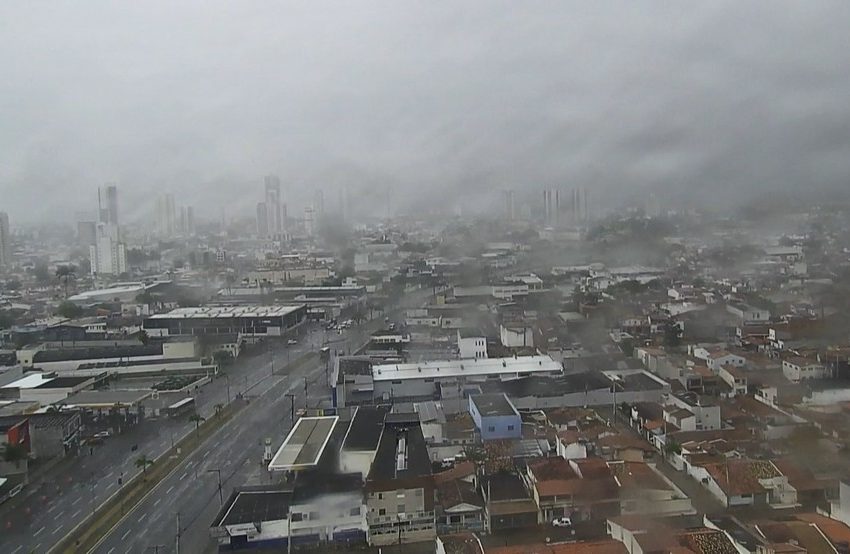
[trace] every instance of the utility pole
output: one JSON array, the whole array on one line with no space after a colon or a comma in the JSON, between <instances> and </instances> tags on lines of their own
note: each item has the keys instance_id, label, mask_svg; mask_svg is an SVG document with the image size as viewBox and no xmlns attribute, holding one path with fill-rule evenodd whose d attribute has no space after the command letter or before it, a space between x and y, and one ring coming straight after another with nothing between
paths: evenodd
<instances>
[{"instance_id":1,"label":"utility pole","mask_svg":"<svg viewBox=\"0 0 850 554\"><path fill-rule=\"evenodd\" d=\"M231 401L230 392L229 375L225 374L224 375L226 382L226 386L227 402L229 405Z\"/></svg>"},{"instance_id":2,"label":"utility pole","mask_svg":"<svg viewBox=\"0 0 850 554\"><path fill-rule=\"evenodd\" d=\"M179 554L180 550L180 539L181 535L180 522L180 515L178 511L176 514L177 533L176 534L176 548L175 550L176 554Z\"/></svg>"},{"instance_id":3,"label":"utility pole","mask_svg":"<svg viewBox=\"0 0 850 554\"><path fill-rule=\"evenodd\" d=\"M294 417L295 413L294 408L294 403L295 395L290 393L286 393L288 394L284 395L290 399L291 415L291 427L294 426Z\"/></svg>"}]
</instances>

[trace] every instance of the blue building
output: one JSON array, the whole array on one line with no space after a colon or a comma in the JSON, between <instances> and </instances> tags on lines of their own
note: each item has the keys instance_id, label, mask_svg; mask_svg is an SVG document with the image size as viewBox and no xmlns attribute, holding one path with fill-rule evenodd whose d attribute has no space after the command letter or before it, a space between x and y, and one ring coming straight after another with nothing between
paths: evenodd
<instances>
[{"instance_id":1,"label":"blue building","mask_svg":"<svg viewBox=\"0 0 850 554\"><path fill-rule=\"evenodd\" d=\"M506 395L502 393L482 394L469 397L469 411L479 431L482 440L507 439L518 439L522 437L522 428L520 415Z\"/></svg>"}]
</instances>

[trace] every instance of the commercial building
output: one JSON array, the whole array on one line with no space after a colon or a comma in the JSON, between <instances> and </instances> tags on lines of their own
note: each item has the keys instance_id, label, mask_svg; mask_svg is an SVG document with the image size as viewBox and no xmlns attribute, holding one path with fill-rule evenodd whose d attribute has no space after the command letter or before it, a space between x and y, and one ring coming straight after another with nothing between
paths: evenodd
<instances>
[{"instance_id":1,"label":"commercial building","mask_svg":"<svg viewBox=\"0 0 850 554\"><path fill-rule=\"evenodd\" d=\"M261 338L282 336L289 330L298 326L305 320L307 310L305 304L291 306L244 306L179 308L167 313L150 316L143 323L144 330L152 337L215 335L240 333L248 343Z\"/></svg>"},{"instance_id":2,"label":"commercial building","mask_svg":"<svg viewBox=\"0 0 850 554\"><path fill-rule=\"evenodd\" d=\"M482 440L507 439L522 439L522 423L520 415L505 394L481 394L470 396L469 401L469 411L475 423Z\"/></svg>"},{"instance_id":3,"label":"commercial building","mask_svg":"<svg viewBox=\"0 0 850 554\"><path fill-rule=\"evenodd\" d=\"M433 398L442 396L442 389L463 389L467 386L490 381L506 381L532 376L558 376L564 371L562 365L545 355L463 360L440 360L415 363L373 365L372 372L374 398L383 400L400 399Z\"/></svg>"}]
</instances>

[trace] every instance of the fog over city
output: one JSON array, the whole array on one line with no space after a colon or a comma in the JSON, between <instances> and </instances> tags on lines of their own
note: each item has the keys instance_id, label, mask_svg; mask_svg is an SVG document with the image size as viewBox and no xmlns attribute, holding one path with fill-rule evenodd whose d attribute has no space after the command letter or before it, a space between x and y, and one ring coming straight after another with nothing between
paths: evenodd
<instances>
[{"instance_id":1,"label":"fog over city","mask_svg":"<svg viewBox=\"0 0 850 554\"><path fill-rule=\"evenodd\" d=\"M471 210L498 206L498 189L536 195L540 187L585 187L615 205L650 190L687 206L706 198L725 206L734 197L783 190L845 190L850 172L850 6L847 2L729 1L698 3L652 2L254 2L4 2L0 13L0 198L19 223L51 219L72 221L71 211L89 208L98 186L111 181L121 186L125 222L147 216L159 192L172 192L194 204L199 214L215 217L223 204L234 214L251 215L266 173L279 175L293 207L321 186L328 196L346 186L366 212L391 190L392 212L456 202L489 191Z\"/></svg>"}]
</instances>

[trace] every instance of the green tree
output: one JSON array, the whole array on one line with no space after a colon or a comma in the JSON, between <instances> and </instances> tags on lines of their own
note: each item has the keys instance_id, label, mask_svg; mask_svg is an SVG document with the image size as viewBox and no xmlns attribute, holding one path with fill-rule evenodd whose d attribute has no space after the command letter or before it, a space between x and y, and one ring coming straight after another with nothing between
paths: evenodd
<instances>
[{"instance_id":1,"label":"green tree","mask_svg":"<svg viewBox=\"0 0 850 554\"><path fill-rule=\"evenodd\" d=\"M143 329L139 331L138 336L139 341L142 345L146 345L149 344L149 336L147 332Z\"/></svg>"},{"instance_id":2,"label":"green tree","mask_svg":"<svg viewBox=\"0 0 850 554\"><path fill-rule=\"evenodd\" d=\"M70 282L76 279L76 267L73 265L62 265L57 267L55 274L64 288L64 297L68 298L68 290Z\"/></svg>"},{"instance_id":3,"label":"green tree","mask_svg":"<svg viewBox=\"0 0 850 554\"><path fill-rule=\"evenodd\" d=\"M73 319L79 317L83 312L82 308L81 308L72 302L65 300L57 307L56 313L61 316L69 319Z\"/></svg>"},{"instance_id":4,"label":"green tree","mask_svg":"<svg viewBox=\"0 0 850 554\"><path fill-rule=\"evenodd\" d=\"M148 466L153 465L154 461L143 454L135 460L135 466L142 468L144 474L146 471Z\"/></svg>"},{"instance_id":5,"label":"green tree","mask_svg":"<svg viewBox=\"0 0 850 554\"><path fill-rule=\"evenodd\" d=\"M198 414L193 414L189 417L189 421L195 423L196 430L196 434L198 433L200 424L206 420L206 419Z\"/></svg>"}]
</instances>

